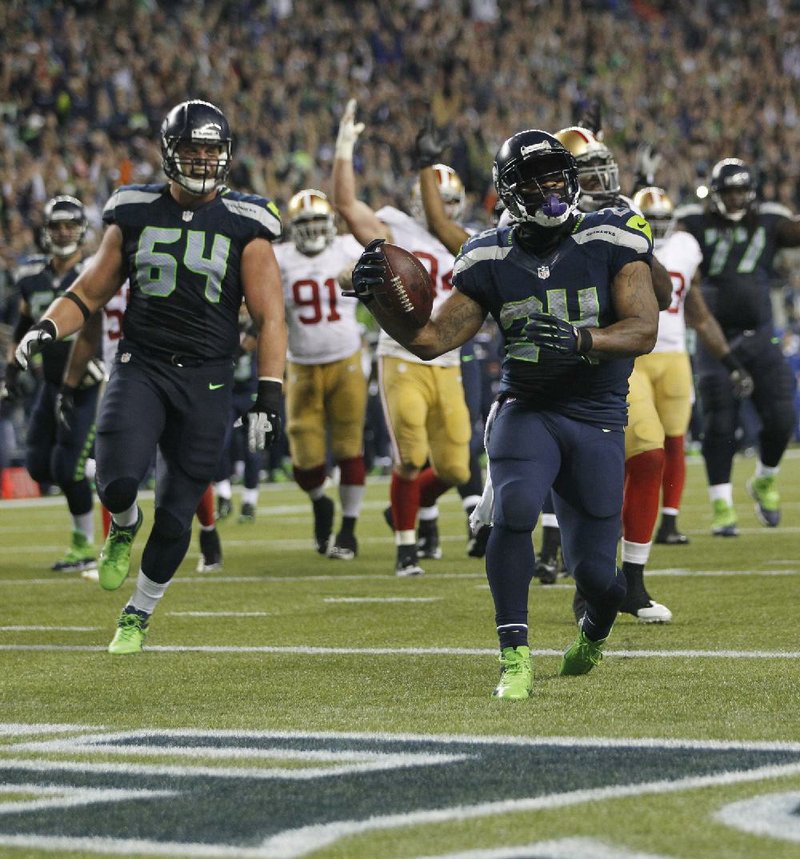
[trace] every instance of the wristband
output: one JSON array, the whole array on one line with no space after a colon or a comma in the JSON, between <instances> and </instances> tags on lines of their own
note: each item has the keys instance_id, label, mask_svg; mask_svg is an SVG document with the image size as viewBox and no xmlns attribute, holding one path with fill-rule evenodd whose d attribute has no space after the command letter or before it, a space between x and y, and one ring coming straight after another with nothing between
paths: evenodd
<instances>
[{"instance_id":1,"label":"wristband","mask_svg":"<svg viewBox=\"0 0 800 859\"><path fill-rule=\"evenodd\" d=\"M577 348L578 354L586 354L590 352L593 347L593 338L591 332L586 328L577 328L578 339Z\"/></svg>"},{"instance_id":2,"label":"wristband","mask_svg":"<svg viewBox=\"0 0 800 859\"><path fill-rule=\"evenodd\" d=\"M270 379L259 379L256 400L254 407L254 411L267 411L278 412L280 407L282 388L282 383L276 380Z\"/></svg>"},{"instance_id":3,"label":"wristband","mask_svg":"<svg viewBox=\"0 0 800 859\"><path fill-rule=\"evenodd\" d=\"M84 322L88 320L91 314L89 309L80 297L72 291L68 290L59 297L70 300L78 307L83 316Z\"/></svg>"}]
</instances>

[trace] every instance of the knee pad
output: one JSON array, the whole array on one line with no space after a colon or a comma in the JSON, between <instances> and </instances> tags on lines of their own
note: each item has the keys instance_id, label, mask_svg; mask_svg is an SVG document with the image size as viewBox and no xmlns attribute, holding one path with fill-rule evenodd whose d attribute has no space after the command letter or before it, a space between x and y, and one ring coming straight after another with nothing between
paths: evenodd
<instances>
[{"instance_id":1,"label":"knee pad","mask_svg":"<svg viewBox=\"0 0 800 859\"><path fill-rule=\"evenodd\" d=\"M138 481L133 478L123 477L112 481L107 485L98 485L97 492L101 503L112 513L120 513L130 508L135 501L138 493Z\"/></svg>"},{"instance_id":2,"label":"knee pad","mask_svg":"<svg viewBox=\"0 0 800 859\"><path fill-rule=\"evenodd\" d=\"M494 488L495 498L495 522L511 531L532 531L539 513L538 506L532 502L529 483L522 479L512 479Z\"/></svg>"},{"instance_id":3,"label":"knee pad","mask_svg":"<svg viewBox=\"0 0 800 859\"><path fill-rule=\"evenodd\" d=\"M162 507L156 507L154 515L154 522L152 532L152 537L158 540L169 541L174 541L179 540L186 535L189 529L182 524L171 512Z\"/></svg>"},{"instance_id":4,"label":"knee pad","mask_svg":"<svg viewBox=\"0 0 800 859\"><path fill-rule=\"evenodd\" d=\"M25 466L32 480L41 483L49 483L53 482L53 478L50 472L48 457L43 458L36 453L28 451L25 462Z\"/></svg>"}]
</instances>

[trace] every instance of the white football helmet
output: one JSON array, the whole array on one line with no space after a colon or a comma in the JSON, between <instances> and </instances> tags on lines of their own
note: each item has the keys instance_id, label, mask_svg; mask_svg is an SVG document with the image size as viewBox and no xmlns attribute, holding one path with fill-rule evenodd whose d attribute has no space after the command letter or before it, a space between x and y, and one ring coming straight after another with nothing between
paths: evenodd
<instances>
[{"instance_id":1,"label":"white football helmet","mask_svg":"<svg viewBox=\"0 0 800 859\"><path fill-rule=\"evenodd\" d=\"M675 227L674 204L664 189L654 186L648 186L637 191L633 198L633 202L650 224L654 240L666 240L672 233Z\"/></svg>"},{"instance_id":2,"label":"white football helmet","mask_svg":"<svg viewBox=\"0 0 800 859\"><path fill-rule=\"evenodd\" d=\"M466 199L464 185L455 170L445 164L434 164L433 168L440 194L443 200L447 216L454 221L458 221L463 213ZM426 219L419 180L417 180L412 189L410 205L410 213L420 224L425 225Z\"/></svg>"},{"instance_id":3,"label":"white football helmet","mask_svg":"<svg viewBox=\"0 0 800 859\"><path fill-rule=\"evenodd\" d=\"M290 199L287 209L287 218L290 230L290 238L301 253L308 255L315 255L326 249L332 242L336 234L333 209L326 195L321 191L314 189L305 189L298 192Z\"/></svg>"},{"instance_id":4,"label":"white football helmet","mask_svg":"<svg viewBox=\"0 0 800 859\"><path fill-rule=\"evenodd\" d=\"M614 205L620 192L619 173L618 164L608 148L588 129L577 126L571 126L559 131L554 135L574 157L578 166L578 177L581 189L579 207L581 211L596 211L602 208Z\"/></svg>"}]
</instances>

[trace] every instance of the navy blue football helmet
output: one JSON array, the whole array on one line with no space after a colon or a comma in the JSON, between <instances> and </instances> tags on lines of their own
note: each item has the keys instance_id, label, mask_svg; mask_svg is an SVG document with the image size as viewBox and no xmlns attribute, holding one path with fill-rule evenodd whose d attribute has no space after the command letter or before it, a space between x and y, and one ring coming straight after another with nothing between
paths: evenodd
<instances>
[{"instance_id":1,"label":"navy blue football helmet","mask_svg":"<svg viewBox=\"0 0 800 859\"><path fill-rule=\"evenodd\" d=\"M496 155L493 170L494 185L513 221L535 223L544 227L556 227L565 222L575 211L580 193L576 158L552 135L537 128L517 133L503 144Z\"/></svg>"},{"instance_id":2,"label":"navy blue football helmet","mask_svg":"<svg viewBox=\"0 0 800 859\"><path fill-rule=\"evenodd\" d=\"M88 221L83 204L77 198L67 195L60 195L49 200L44 208L42 229L40 235L40 242L45 253L61 258L71 257L83 243L88 227Z\"/></svg>"},{"instance_id":3,"label":"navy blue football helmet","mask_svg":"<svg viewBox=\"0 0 800 859\"><path fill-rule=\"evenodd\" d=\"M732 221L740 221L753 204L756 198L756 191L754 178L751 170L745 162L737 158L726 158L716 163L712 170L710 182L710 200L713 208L723 217Z\"/></svg>"},{"instance_id":4,"label":"navy blue football helmet","mask_svg":"<svg viewBox=\"0 0 800 859\"><path fill-rule=\"evenodd\" d=\"M161 142L162 164L165 175L190 193L200 196L210 193L225 182L231 166L233 142L229 124L221 110L209 102L191 99L176 106L166 116L161 127ZM186 144L202 144L215 146L218 154L214 157L196 157L186 152Z\"/></svg>"}]
</instances>

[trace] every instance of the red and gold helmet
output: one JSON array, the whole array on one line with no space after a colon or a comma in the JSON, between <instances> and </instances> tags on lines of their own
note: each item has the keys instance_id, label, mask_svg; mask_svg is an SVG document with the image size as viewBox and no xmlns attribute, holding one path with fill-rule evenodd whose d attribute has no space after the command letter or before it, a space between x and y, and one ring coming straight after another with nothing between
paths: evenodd
<instances>
[{"instance_id":1,"label":"red and gold helmet","mask_svg":"<svg viewBox=\"0 0 800 859\"><path fill-rule=\"evenodd\" d=\"M595 211L615 204L620 191L618 164L609 149L588 129L578 126L571 126L558 131L554 136L574 157L578 166L578 177L581 188L579 207L582 211Z\"/></svg>"}]
</instances>

